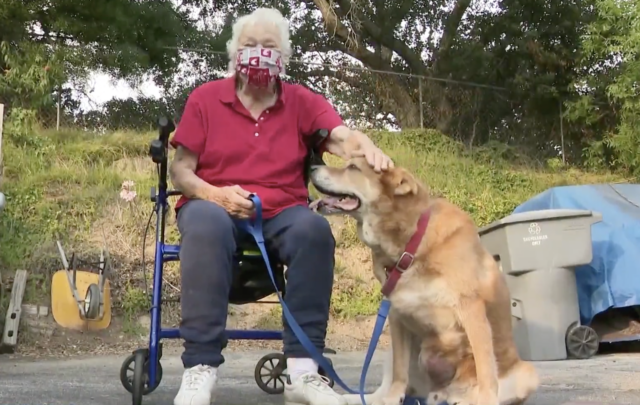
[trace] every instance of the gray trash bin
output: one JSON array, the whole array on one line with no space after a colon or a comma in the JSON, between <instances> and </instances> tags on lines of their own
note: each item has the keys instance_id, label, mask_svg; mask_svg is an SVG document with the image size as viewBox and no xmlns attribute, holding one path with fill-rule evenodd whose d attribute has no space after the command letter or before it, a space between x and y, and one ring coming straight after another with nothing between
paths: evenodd
<instances>
[{"instance_id":1,"label":"gray trash bin","mask_svg":"<svg viewBox=\"0 0 640 405\"><path fill-rule=\"evenodd\" d=\"M6 201L4 194L0 192L0 213L4 209Z\"/></svg>"},{"instance_id":2,"label":"gray trash bin","mask_svg":"<svg viewBox=\"0 0 640 405\"><path fill-rule=\"evenodd\" d=\"M601 221L602 217L600 213L585 210L551 209L514 214L481 228L479 232L483 245L498 261L506 277L511 296L514 337L520 356L527 361L563 360L568 357L579 358L589 358L597 352L599 342L596 332L587 326L580 325L578 296L574 267L592 262L591 225Z\"/></svg>"}]
</instances>

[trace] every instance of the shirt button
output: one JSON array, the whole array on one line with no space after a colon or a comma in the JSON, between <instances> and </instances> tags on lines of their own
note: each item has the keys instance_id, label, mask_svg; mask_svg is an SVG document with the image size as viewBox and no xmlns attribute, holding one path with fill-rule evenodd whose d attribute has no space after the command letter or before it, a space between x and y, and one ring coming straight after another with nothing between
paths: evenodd
<instances>
[{"instance_id":1,"label":"shirt button","mask_svg":"<svg viewBox=\"0 0 640 405\"><path fill-rule=\"evenodd\" d=\"M258 127L259 125L260 124L256 123L255 126Z\"/></svg>"},{"instance_id":2,"label":"shirt button","mask_svg":"<svg viewBox=\"0 0 640 405\"><path fill-rule=\"evenodd\" d=\"M264 121L264 117L260 117L261 122L263 119ZM256 123L256 125L257 125L257 124Z\"/></svg>"},{"instance_id":3,"label":"shirt button","mask_svg":"<svg viewBox=\"0 0 640 405\"><path fill-rule=\"evenodd\" d=\"M268 110L264 111L268 114L270 111Z\"/></svg>"},{"instance_id":4,"label":"shirt button","mask_svg":"<svg viewBox=\"0 0 640 405\"><path fill-rule=\"evenodd\" d=\"M254 135L256 136L254 137L258 137L259 135L260 134L256 132Z\"/></svg>"}]
</instances>

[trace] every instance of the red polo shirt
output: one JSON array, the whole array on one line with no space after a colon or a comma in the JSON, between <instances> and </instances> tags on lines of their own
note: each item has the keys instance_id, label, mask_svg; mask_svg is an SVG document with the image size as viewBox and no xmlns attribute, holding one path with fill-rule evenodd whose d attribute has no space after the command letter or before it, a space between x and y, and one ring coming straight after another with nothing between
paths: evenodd
<instances>
[{"instance_id":1,"label":"red polo shirt","mask_svg":"<svg viewBox=\"0 0 640 405\"><path fill-rule=\"evenodd\" d=\"M234 77L209 82L196 88L189 96L183 114L171 143L172 147L182 146L199 155L196 175L216 187L238 185L250 192L257 194L263 202L263 214L265 218L273 217L284 209L298 205L307 205L308 192L303 177L304 160L307 153L305 138L319 129L332 130L344 122L325 98L300 85L282 83L280 96L275 105L265 111L257 120L253 118L236 96ZM183 196L176 205L176 210L186 202L187 198Z\"/></svg>"}]
</instances>

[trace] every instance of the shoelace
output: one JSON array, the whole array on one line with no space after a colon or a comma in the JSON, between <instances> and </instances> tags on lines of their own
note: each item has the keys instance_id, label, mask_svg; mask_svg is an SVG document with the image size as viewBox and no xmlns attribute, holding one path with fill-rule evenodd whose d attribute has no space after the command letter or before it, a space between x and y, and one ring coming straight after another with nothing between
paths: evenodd
<instances>
[{"instance_id":1,"label":"shoelace","mask_svg":"<svg viewBox=\"0 0 640 405\"><path fill-rule=\"evenodd\" d=\"M186 388L191 389L198 388L203 382L205 378L210 376L211 372L209 369L202 367L197 367L192 369L191 369L186 373L184 378L185 380L185 384Z\"/></svg>"},{"instance_id":2,"label":"shoelace","mask_svg":"<svg viewBox=\"0 0 640 405\"><path fill-rule=\"evenodd\" d=\"M309 383L320 388L324 390L331 389L329 386L330 381L327 377L319 375L320 374L308 374L303 377L305 382Z\"/></svg>"}]
</instances>

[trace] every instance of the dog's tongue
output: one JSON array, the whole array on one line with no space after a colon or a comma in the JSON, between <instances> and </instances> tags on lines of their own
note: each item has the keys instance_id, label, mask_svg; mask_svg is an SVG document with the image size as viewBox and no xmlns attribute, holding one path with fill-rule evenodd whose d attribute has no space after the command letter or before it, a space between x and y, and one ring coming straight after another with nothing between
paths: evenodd
<instances>
[{"instance_id":1,"label":"dog's tongue","mask_svg":"<svg viewBox=\"0 0 640 405\"><path fill-rule=\"evenodd\" d=\"M357 208L358 201L356 199L349 197L337 197L325 196L322 200L322 204L334 208L338 208L344 210L351 210Z\"/></svg>"},{"instance_id":2,"label":"dog's tongue","mask_svg":"<svg viewBox=\"0 0 640 405\"><path fill-rule=\"evenodd\" d=\"M354 198L350 197L345 197L341 198L334 198L335 201L334 206L335 206L346 211L353 210L357 208L358 206L358 200Z\"/></svg>"},{"instance_id":3,"label":"dog's tongue","mask_svg":"<svg viewBox=\"0 0 640 405\"><path fill-rule=\"evenodd\" d=\"M321 208L337 208L343 210L352 210L357 208L358 202L356 199L349 197L340 197L324 196L323 198L315 200L311 203L309 207L313 210L317 210Z\"/></svg>"}]
</instances>

